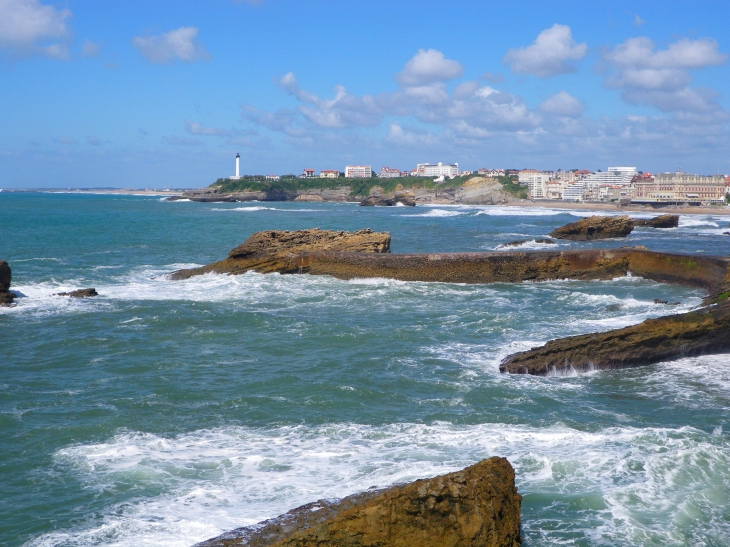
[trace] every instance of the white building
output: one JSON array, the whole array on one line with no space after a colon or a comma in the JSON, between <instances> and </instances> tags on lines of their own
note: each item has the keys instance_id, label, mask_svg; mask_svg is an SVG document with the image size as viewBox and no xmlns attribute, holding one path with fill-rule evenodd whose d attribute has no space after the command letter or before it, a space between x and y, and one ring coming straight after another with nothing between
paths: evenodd
<instances>
[{"instance_id":1,"label":"white building","mask_svg":"<svg viewBox=\"0 0 730 547\"><path fill-rule=\"evenodd\" d=\"M546 190L545 185L551 178L551 173L530 169L519 171L518 178L519 184L528 186L530 198L542 198L546 197Z\"/></svg>"},{"instance_id":2,"label":"white building","mask_svg":"<svg viewBox=\"0 0 730 547\"><path fill-rule=\"evenodd\" d=\"M575 183L564 188L562 195L562 199L565 201L569 201L578 202L583 200L584 186L584 181L580 181Z\"/></svg>"},{"instance_id":3,"label":"white building","mask_svg":"<svg viewBox=\"0 0 730 547\"><path fill-rule=\"evenodd\" d=\"M240 154L238 153L236 154L235 163L235 175L229 178L232 180L239 180L240 178Z\"/></svg>"},{"instance_id":4,"label":"white building","mask_svg":"<svg viewBox=\"0 0 730 547\"><path fill-rule=\"evenodd\" d=\"M401 170L392 168L386 166L381 168L379 174L379 178L398 178L402 176Z\"/></svg>"},{"instance_id":5,"label":"white building","mask_svg":"<svg viewBox=\"0 0 730 547\"><path fill-rule=\"evenodd\" d=\"M337 170L321 170L320 173L320 178L338 178L340 172Z\"/></svg>"},{"instance_id":6,"label":"white building","mask_svg":"<svg viewBox=\"0 0 730 547\"><path fill-rule=\"evenodd\" d=\"M280 176L276 175L266 175L265 178L267 180L277 181L280 180Z\"/></svg>"},{"instance_id":7,"label":"white building","mask_svg":"<svg viewBox=\"0 0 730 547\"><path fill-rule=\"evenodd\" d=\"M437 177L441 176L453 178L459 175L459 170L458 163L450 164L444 164L441 162L435 165L427 163L418 164L416 170L415 176L432 177Z\"/></svg>"},{"instance_id":8,"label":"white building","mask_svg":"<svg viewBox=\"0 0 730 547\"><path fill-rule=\"evenodd\" d=\"M345 167L345 178L370 178L372 175L372 171L371 166L349 166L349 165Z\"/></svg>"},{"instance_id":9,"label":"white building","mask_svg":"<svg viewBox=\"0 0 730 547\"><path fill-rule=\"evenodd\" d=\"M592 200L600 200L600 186L630 186L633 178L637 175L636 167L609 167L606 172L596 172L586 176L583 180L585 185L584 190L587 199Z\"/></svg>"}]
</instances>

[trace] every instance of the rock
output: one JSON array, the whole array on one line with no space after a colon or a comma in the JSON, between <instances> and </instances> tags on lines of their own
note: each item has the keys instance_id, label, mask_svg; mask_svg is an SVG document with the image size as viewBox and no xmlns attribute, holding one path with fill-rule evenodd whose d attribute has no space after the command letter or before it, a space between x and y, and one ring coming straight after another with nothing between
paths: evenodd
<instances>
[{"instance_id":1,"label":"rock","mask_svg":"<svg viewBox=\"0 0 730 547\"><path fill-rule=\"evenodd\" d=\"M399 205L408 206L415 206L416 203L413 195L408 193L401 193L399 194L395 194L391 199L380 195L373 195L360 202L359 206L395 206Z\"/></svg>"},{"instance_id":2,"label":"rock","mask_svg":"<svg viewBox=\"0 0 730 547\"><path fill-rule=\"evenodd\" d=\"M315 194L302 194L295 197L293 201L304 202L324 202L325 200L321 195Z\"/></svg>"},{"instance_id":3,"label":"rock","mask_svg":"<svg viewBox=\"0 0 730 547\"><path fill-rule=\"evenodd\" d=\"M606 306L606 310L611 312L616 311L618 311L623 307L619 304L610 304Z\"/></svg>"},{"instance_id":4,"label":"rock","mask_svg":"<svg viewBox=\"0 0 730 547\"><path fill-rule=\"evenodd\" d=\"M9 290L11 283L12 277L12 273L8 263L4 260L0 260L0 290Z\"/></svg>"},{"instance_id":5,"label":"rock","mask_svg":"<svg viewBox=\"0 0 730 547\"><path fill-rule=\"evenodd\" d=\"M286 514L250 527L238 529L201 543L195 547L228 547L245 545L251 547L515 547L521 546L520 527L520 510L521 500L514 483L514 470L505 458L492 457L458 472L377 491L353 495L338 501L322 500L295 509Z\"/></svg>"},{"instance_id":6,"label":"rock","mask_svg":"<svg viewBox=\"0 0 730 547\"><path fill-rule=\"evenodd\" d=\"M653 299L653 303L656 304L668 304L668 301L659 299L654 298L656 299Z\"/></svg>"},{"instance_id":7,"label":"rock","mask_svg":"<svg viewBox=\"0 0 730 547\"><path fill-rule=\"evenodd\" d=\"M502 245L499 246L501 247L516 247L524 244L527 243L527 240L514 240L516 241L509 242Z\"/></svg>"},{"instance_id":8,"label":"rock","mask_svg":"<svg viewBox=\"0 0 730 547\"><path fill-rule=\"evenodd\" d=\"M12 305L15 298L15 294L9 291L4 291L0 291L0 307L9 307Z\"/></svg>"},{"instance_id":9,"label":"rock","mask_svg":"<svg viewBox=\"0 0 730 547\"><path fill-rule=\"evenodd\" d=\"M557 244L552 239L546 238L535 239L535 243L544 244Z\"/></svg>"},{"instance_id":10,"label":"rock","mask_svg":"<svg viewBox=\"0 0 730 547\"><path fill-rule=\"evenodd\" d=\"M639 226L659 228L671 228L678 227L679 221L679 215L671 214L665 214L654 218L645 220L637 219L634 220L634 225Z\"/></svg>"},{"instance_id":11,"label":"rock","mask_svg":"<svg viewBox=\"0 0 730 547\"><path fill-rule=\"evenodd\" d=\"M503 244L499 246L500 248L513 247L517 247L527 243L533 242L539 244L556 244L553 240L546 238L539 238L541 239L527 240L518 240Z\"/></svg>"},{"instance_id":12,"label":"rock","mask_svg":"<svg viewBox=\"0 0 730 547\"><path fill-rule=\"evenodd\" d=\"M552 238L580 241L586 241L622 237L626 237L633 229L634 225L632 220L627 216L612 217L606 216L592 216L580 220L574 223L569 224L555 230L550 234Z\"/></svg>"},{"instance_id":13,"label":"rock","mask_svg":"<svg viewBox=\"0 0 730 547\"><path fill-rule=\"evenodd\" d=\"M574 336L551 341L541 347L507 356L500 365L500 372L541 375L598 369L612 369L654 364L659 362L707 354L730 352L730 302L721 296L717 303L693 312L647 320L640 324L607 332Z\"/></svg>"},{"instance_id":14,"label":"rock","mask_svg":"<svg viewBox=\"0 0 730 547\"><path fill-rule=\"evenodd\" d=\"M87 288L85 289L79 289L72 291L68 292L64 292L55 294L55 296L64 296L76 298L83 298L99 296L95 288Z\"/></svg>"},{"instance_id":15,"label":"rock","mask_svg":"<svg viewBox=\"0 0 730 547\"><path fill-rule=\"evenodd\" d=\"M255 233L242 244L230 251L227 259L199 268L180 270L169 275L173 279L186 279L192 276L211 272L233 274L240 274L252 270L263 273L277 272L284 273L293 273L300 270L300 266L292 260L304 253L323 252L389 253L391 237L387 232L374 232L368 228L353 233L342 231L329 231L316 229L289 231L272 230Z\"/></svg>"}]
</instances>

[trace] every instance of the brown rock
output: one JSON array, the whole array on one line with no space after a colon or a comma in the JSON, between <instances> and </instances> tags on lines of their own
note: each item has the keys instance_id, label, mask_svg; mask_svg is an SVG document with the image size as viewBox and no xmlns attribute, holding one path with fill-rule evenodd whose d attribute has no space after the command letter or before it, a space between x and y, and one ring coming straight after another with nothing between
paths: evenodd
<instances>
[{"instance_id":1,"label":"brown rock","mask_svg":"<svg viewBox=\"0 0 730 547\"><path fill-rule=\"evenodd\" d=\"M595 369L612 369L648 365L659 362L706 354L730 352L730 303L725 295L715 304L693 312L647 320L640 324L603 333L580 335L551 341L541 347L510 355L500 364L500 371L508 373L542 375L553 373L564 373L573 369L580 372Z\"/></svg>"},{"instance_id":2,"label":"brown rock","mask_svg":"<svg viewBox=\"0 0 730 547\"><path fill-rule=\"evenodd\" d=\"M95 288L87 288L85 289L79 289L72 291L68 292L64 292L55 294L57 296L64 296L76 298L83 298L99 296Z\"/></svg>"},{"instance_id":3,"label":"brown rock","mask_svg":"<svg viewBox=\"0 0 730 547\"><path fill-rule=\"evenodd\" d=\"M627 216L612 217L606 216L592 216L580 220L574 223L569 224L555 230L549 235L554 238L580 241L584 241L622 237L626 237L633 229L634 225L632 220Z\"/></svg>"},{"instance_id":4,"label":"brown rock","mask_svg":"<svg viewBox=\"0 0 730 547\"><path fill-rule=\"evenodd\" d=\"M7 262L3 260L0 260L0 290L9 290L11 283L12 277L12 273L10 268Z\"/></svg>"},{"instance_id":5,"label":"brown rock","mask_svg":"<svg viewBox=\"0 0 730 547\"><path fill-rule=\"evenodd\" d=\"M279 517L251 527L234 530L214 539L200 543L195 547L228 547L245 545L249 547L515 547L521 545L520 528L520 510L521 500L514 483L514 470L505 458L492 457L458 472L377 491L354 495L335 502L324 500L303 506Z\"/></svg>"},{"instance_id":6,"label":"brown rock","mask_svg":"<svg viewBox=\"0 0 730 547\"><path fill-rule=\"evenodd\" d=\"M15 294L10 291L0 290L0 307L9 307L12 305L15 298Z\"/></svg>"},{"instance_id":7,"label":"brown rock","mask_svg":"<svg viewBox=\"0 0 730 547\"><path fill-rule=\"evenodd\" d=\"M679 222L679 215L671 214L665 214L654 218L645 220L637 219L634 220L634 226L641 226L659 228L673 228L678 226Z\"/></svg>"},{"instance_id":8,"label":"brown rock","mask_svg":"<svg viewBox=\"0 0 730 547\"><path fill-rule=\"evenodd\" d=\"M316 229L292 231L265 231L255 233L242 244L230 251L228 259L199 268L176 271L169 276L173 279L186 279L192 276L212 272L234 274L240 274L250 270L265 273L275 272L292 273L299 271L299 265L292 259L304 253L326 252L390 253L390 235L386 232L377 233L369 229L360 230L353 233L342 231L329 231Z\"/></svg>"},{"instance_id":9,"label":"brown rock","mask_svg":"<svg viewBox=\"0 0 730 547\"><path fill-rule=\"evenodd\" d=\"M399 205L410 206L415 206L416 204L413 194L407 193L396 193L393 197L389 198L379 195L374 195L367 198L360 202L359 206L395 206Z\"/></svg>"}]
</instances>

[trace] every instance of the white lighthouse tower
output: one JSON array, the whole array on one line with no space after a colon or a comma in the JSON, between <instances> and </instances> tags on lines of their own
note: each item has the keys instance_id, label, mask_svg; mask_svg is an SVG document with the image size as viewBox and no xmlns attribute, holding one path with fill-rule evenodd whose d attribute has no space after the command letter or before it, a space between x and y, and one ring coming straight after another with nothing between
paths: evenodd
<instances>
[{"instance_id":1,"label":"white lighthouse tower","mask_svg":"<svg viewBox=\"0 0 730 547\"><path fill-rule=\"evenodd\" d=\"M236 180L240 179L240 154L238 153L236 154L235 165L235 176L231 177L230 176L231 180Z\"/></svg>"}]
</instances>

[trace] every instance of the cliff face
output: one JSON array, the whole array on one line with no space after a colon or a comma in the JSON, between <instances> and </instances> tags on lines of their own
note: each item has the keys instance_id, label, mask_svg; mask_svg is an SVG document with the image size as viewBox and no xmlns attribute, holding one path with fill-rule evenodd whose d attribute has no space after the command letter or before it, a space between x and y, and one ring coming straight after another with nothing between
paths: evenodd
<instances>
[{"instance_id":1,"label":"cliff face","mask_svg":"<svg viewBox=\"0 0 730 547\"><path fill-rule=\"evenodd\" d=\"M514 471L506 459L493 457L458 472L373 492L357 494L336 502L323 500L298 508L282 516L249 528L238 529L202 543L195 547L228 547L245 545L251 547L514 547L520 546L520 510L521 500L514 483Z\"/></svg>"}]
</instances>

